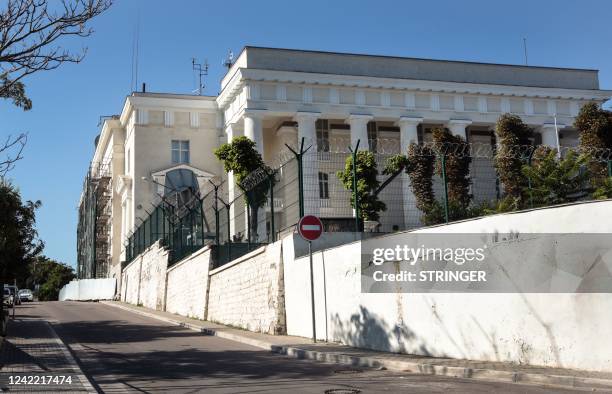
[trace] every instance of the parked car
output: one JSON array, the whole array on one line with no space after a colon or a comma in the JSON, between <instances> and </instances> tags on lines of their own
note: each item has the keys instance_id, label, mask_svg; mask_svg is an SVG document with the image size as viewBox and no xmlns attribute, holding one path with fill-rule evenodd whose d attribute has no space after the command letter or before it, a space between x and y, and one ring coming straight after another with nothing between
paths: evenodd
<instances>
[{"instance_id":1,"label":"parked car","mask_svg":"<svg viewBox=\"0 0 612 394\"><path fill-rule=\"evenodd\" d=\"M15 286L5 285L4 286L4 290L5 294L7 289L9 292L8 302L8 306L19 305L19 303L17 303L17 295L15 291Z\"/></svg>"},{"instance_id":2,"label":"parked car","mask_svg":"<svg viewBox=\"0 0 612 394\"><path fill-rule=\"evenodd\" d=\"M13 297L9 288L5 287L4 288L3 300L4 304L9 305L9 306L12 305L12 301Z\"/></svg>"},{"instance_id":3,"label":"parked car","mask_svg":"<svg viewBox=\"0 0 612 394\"><path fill-rule=\"evenodd\" d=\"M19 289L18 295L21 302L32 302L34 299L33 295L30 289L21 289L20 291Z\"/></svg>"},{"instance_id":4,"label":"parked car","mask_svg":"<svg viewBox=\"0 0 612 394\"><path fill-rule=\"evenodd\" d=\"M14 305L19 305L22 303L17 295L19 289L14 285L9 285L5 284L4 287L7 288L11 291L12 298L11 305L14 303L16 304Z\"/></svg>"},{"instance_id":5,"label":"parked car","mask_svg":"<svg viewBox=\"0 0 612 394\"><path fill-rule=\"evenodd\" d=\"M0 318L0 335L4 338L7 334L7 325L9 318L9 309L8 307L11 295L9 288L4 288L3 299L3 304L1 309Z\"/></svg>"}]
</instances>

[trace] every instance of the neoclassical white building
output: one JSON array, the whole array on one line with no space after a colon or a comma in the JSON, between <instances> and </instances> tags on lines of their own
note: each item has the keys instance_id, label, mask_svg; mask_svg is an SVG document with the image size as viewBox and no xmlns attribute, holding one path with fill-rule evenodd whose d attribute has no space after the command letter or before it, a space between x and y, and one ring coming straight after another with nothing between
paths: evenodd
<instances>
[{"instance_id":1,"label":"neoclassical white building","mask_svg":"<svg viewBox=\"0 0 612 394\"><path fill-rule=\"evenodd\" d=\"M603 103L612 96L612 92L600 89L597 70L575 69L479 63L254 47L245 47L222 80L220 94L215 97L207 97L151 93L135 93L127 98L121 114L103 122L89 174L93 180L104 178L109 181L95 183L93 188L105 186L107 196L108 228L99 238L108 243L108 253L97 258L96 253L79 253L79 270L83 276L93 276L91 267L106 258L107 269L94 269L95 275L119 277L125 239L166 192L167 175L174 170L190 170L202 189L216 176L229 181L228 199L238 194L231 175L226 175L213 153L215 147L241 134L253 140L267 163L274 163L287 144L295 146L302 137L318 155L312 156L306 170L306 212L323 215L351 215L350 208L340 212L333 202L334 188L340 188L334 174L337 169L325 165L325 154L337 140L354 147L360 141L359 149L377 150L377 140L395 141L396 153L405 152L409 143L427 141L432 127L442 126L471 142L494 143L494 124L502 113L515 113L538 132L542 144L572 146L578 143L578 135L571 125L581 106L588 102ZM396 218L398 227L409 227L409 210L412 203L406 180L402 180L404 202L395 207L389 207L387 215ZM86 251L97 236L84 236L87 225L83 222L79 235L80 251ZM492 173L475 174L471 176L494 177ZM238 231L239 224L232 223L233 231ZM322 194L321 187L331 188Z\"/></svg>"}]
</instances>

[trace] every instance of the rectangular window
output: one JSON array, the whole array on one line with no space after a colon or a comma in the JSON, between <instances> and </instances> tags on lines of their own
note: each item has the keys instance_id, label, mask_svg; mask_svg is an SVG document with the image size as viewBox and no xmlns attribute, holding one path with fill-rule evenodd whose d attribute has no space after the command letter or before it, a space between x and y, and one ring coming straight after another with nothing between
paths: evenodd
<instances>
[{"instance_id":1,"label":"rectangular window","mask_svg":"<svg viewBox=\"0 0 612 394\"><path fill-rule=\"evenodd\" d=\"M190 160L189 145L189 140L172 140L171 145L171 156L172 164L188 164Z\"/></svg>"},{"instance_id":2,"label":"rectangular window","mask_svg":"<svg viewBox=\"0 0 612 394\"><path fill-rule=\"evenodd\" d=\"M326 173L320 172L318 173L319 185L320 199L329 199L329 175Z\"/></svg>"},{"instance_id":3,"label":"rectangular window","mask_svg":"<svg viewBox=\"0 0 612 394\"><path fill-rule=\"evenodd\" d=\"M377 152L378 134L377 126L376 122L369 122L367 126L368 139L369 147L370 151L375 153Z\"/></svg>"},{"instance_id":4,"label":"rectangular window","mask_svg":"<svg viewBox=\"0 0 612 394\"><path fill-rule=\"evenodd\" d=\"M317 149L318 152L329 152L330 148L329 135L329 125L328 120L322 119L316 120Z\"/></svg>"}]
</instances>

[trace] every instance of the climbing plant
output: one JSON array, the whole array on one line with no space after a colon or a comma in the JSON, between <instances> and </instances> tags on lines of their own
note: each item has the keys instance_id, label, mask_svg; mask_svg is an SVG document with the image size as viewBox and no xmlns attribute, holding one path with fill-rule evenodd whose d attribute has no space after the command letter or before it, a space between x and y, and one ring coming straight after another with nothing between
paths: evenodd
<instances>
[{"instance_id":1,"label":"climbing plant","mask_svg":"<svg viewBox=\"0 0 612 394\"><path fill-rule=\"evenodd\" d=\"M494 164L505 193L520 204L524 196L524 191L528 185L528 181L522 171L523 165L529 160L529 149L525 149L532 144L530 139L534 132L523 122L519 116L511 114L502 114L496 124L497 148L494 160Z\"/></svg>"}]
</instances>

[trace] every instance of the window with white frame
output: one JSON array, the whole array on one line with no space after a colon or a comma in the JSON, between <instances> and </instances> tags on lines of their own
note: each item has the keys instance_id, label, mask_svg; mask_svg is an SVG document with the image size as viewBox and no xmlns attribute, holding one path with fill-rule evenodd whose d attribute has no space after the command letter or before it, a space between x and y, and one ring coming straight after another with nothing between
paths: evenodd
<instances>
[{"instance_id":1,"label":"window with white frame","mask_svg":"<svg viewBox=\"0 0 612 394\"><path fill-rule=\"evenodd\" d=\"M323 172L319 172L318 174L320 199L329 199L329 176L328 174Z\"/></svg>"},{"instance_id":2,"label":"window with white frame","mask_svg":"<svg viewBox=\"0 0 612 394\"><path fill-rule=\"evenodd\" d=\"M172 140L171 145L171 156L172 164L188 164L190 160L189 144L189 140Z\"/></svg>"}]
</instances>

